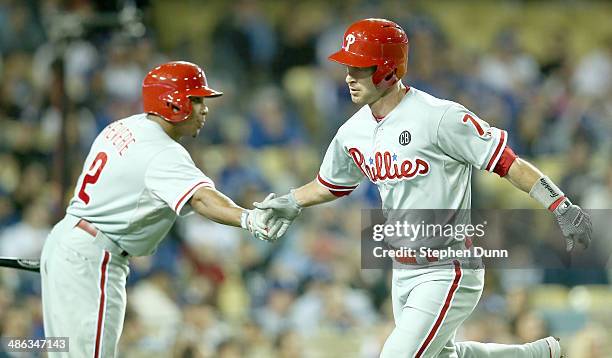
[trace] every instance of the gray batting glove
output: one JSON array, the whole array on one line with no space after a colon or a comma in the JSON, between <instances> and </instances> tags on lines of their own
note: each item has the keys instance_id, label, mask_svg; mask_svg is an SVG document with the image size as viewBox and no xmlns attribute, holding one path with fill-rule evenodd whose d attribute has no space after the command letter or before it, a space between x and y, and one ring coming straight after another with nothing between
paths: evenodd
<instances>
[{"instance_id":1,"label":"gray batting glove","mask_svg":"<svg viewBox=\"0 0 612 358\"><path fill-rule=\"evenodd\" d=\"M270 224L276 224L277 220L271 220L274 212L271 210L264 210L256 208L251 210L243 210L241 217L241 227L248 231L251 235L257 239L265 241L275 241L276 237L270 234ZM276 194L272 193L267 196L265 200L269 200L274 198Z\"/></svg>"},{"instance_id":2,"label":"gray batting glove","mask_svg":"<svg viewBox=\"0 0 612 358\"><path fill-rule=\"evenodd\" d=\"M253 204L256 208L263 209L272 209L273 213L273 217L276 222L271 224L270 228L269 235L277 238L277 239L283 236L295 218L301 213L302 207L298 204L292 190L290 193L276 198L271 198L268 196L262 203L254 202Z\"/></svg>"},{"instance_id":3,"label":"gray batting glove","mask_svg":"<svg viewBox=\"0 0 612 358\"><path fill-rule=\"evenodd\" d=\"M572 204L570 200L566 198L553 212L556 216L559 225L566 240L566 250L569 252L575 247L576 242L582 245L585 250L588 247L591 241L592 225L589 214L583 211L579 206Z\"/></svg>"}]
</instances>

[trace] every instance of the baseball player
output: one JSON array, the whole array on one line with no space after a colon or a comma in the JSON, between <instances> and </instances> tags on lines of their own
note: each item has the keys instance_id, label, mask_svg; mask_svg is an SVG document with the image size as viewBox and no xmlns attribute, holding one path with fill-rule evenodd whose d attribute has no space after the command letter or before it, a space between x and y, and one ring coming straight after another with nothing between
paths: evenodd
<instances>
[{"instance_id":1,"label":"baseball player","mask_svg":"<svg viewBox=\"0 0 612 358\"><path fill-rule=\"evenodd\" d=\"M403 29L395 23L384 19L366 19L353 23L345 32L341 49L328 58L347 67L346 81L352 101L363 106L340 128L329 146L315 180L283 196L254 204L260 209L275 209L276 215L284 217L270 228L269 235L282 236L293 219L300 214L302 208L334 200L351 193L365 176L378 186L385 212L395 209L469 209L471 200L471 176L473 167L495 173L505 178L553 212L566 238L568 251L577 242L586 247L590 240L590 219L578 206L574 205L550 179L529 163L517 157L507 143L507 131L490 126L460 104L436 98L418 89L404 86L400 80L407 72L408 39ZM445 261L433 257L421 258L415 256L406 258L400 262L412 269L393 269L392 299L395 327L383 346L381 357L561 357L560 343L552 337L520 345L489 344L474 342L454 342L457 327L471 314L483 291L484 268L455 258ZM469 243L451 240L443 245L453 248Z\"/></svg>"},{"instance_id":2,"label":"baseball player","mask_svg":"<svg viewBox=\"0 0 612 358\"><path fill-rule=\"evenodd\" d=\"M256 238L269 240L264 224L270 217L260 209L246 210L215 189L214 183L196 167L186 149L177 142L181 137L198 135L205 122L208 109L204 99L221 96L221 92L208 87L204 71L196 65L188 62L169 62L153 69L145 77L142 86L144 112L112 123L103 130L95 140L86 159L64 219L57 223L45 242L41 258L42 296L45 335L50 336L70 337L68 357L115 357L122 329L126 305L126 278L129 272L128 257L152 254L178 217L195 212L216 222L246 229Z\"/></svg>"}]
</instances>

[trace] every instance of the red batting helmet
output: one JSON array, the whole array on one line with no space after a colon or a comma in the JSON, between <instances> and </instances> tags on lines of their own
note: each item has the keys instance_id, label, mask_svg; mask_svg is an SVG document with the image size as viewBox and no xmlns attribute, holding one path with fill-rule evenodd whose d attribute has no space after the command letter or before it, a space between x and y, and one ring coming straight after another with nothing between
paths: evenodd
<instances>
[{"instance_id":1,"label":"red batting helmet","mask_svg":"<svg viewBox=\"0 0 612 358\"><path fill-rule=\"evenodd\" d=\"M222 95L223 93L208 87L206 77L204 71L198 66L190 62L178 61L165 63L159 66L150 71L145 77L143 81L142 88L143 106L146 113L158 115L170 122L180 122L186 120L192 112L192 106L189 97L217 97Z\"/></svg>"},{"instance_id":2,"label":"red batting helmet","mask_svg":"<svg viewBox=\"0 0 612 358\"><path fill-rule=\"evenodd\" d=\"M408 37L403 29L395 23L385 19L377 19L371 18L357 21L349 26L344 35L342 47L339 51L329 56L330 60L352 67L366 67L377 66L372 79L374 84L378 86L384 79L386 83L392 84L396 82L406 74L409 45Z\"/></svg>"}]
</instances>

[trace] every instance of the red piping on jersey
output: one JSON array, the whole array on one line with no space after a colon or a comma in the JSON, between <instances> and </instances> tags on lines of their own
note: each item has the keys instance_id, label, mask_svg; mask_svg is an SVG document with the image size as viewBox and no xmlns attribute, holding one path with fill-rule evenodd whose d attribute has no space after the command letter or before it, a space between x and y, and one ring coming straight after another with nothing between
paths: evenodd
<instances>
[{"instance_id":1,"label":"red piping on jersey","mask_svg":"<svg viewBox=\"0 0 612 358\"><path fill-rule=\"evenodd\" d=\"M177 203L175 206L174 210L178 213L178 210L181 205L181 204L186 197L195 189L199 186L203 184L209 184L211 183L204 181L202 181L196 184L185 193Z\"/></svg>"},{"instance_id":2,"label":"red piping on jersey","mask_svg":"<svg viewBox=\"0 0 612 358\"><path fill-rule=\"evenodd\" d=\"M549 357L552 358L553 358L552 351L552 347L551 347L549 342L547 341L549 340L545 340L545 341L547 344L549 352Z\"/></svg>"},{"instance_id":3,"label":"red piping on jersey","mask_svg":"<svg viewBox=\"0 0 612 358\"><path fill-rule=\"evenodd\" d=\"M94 350L94 358L98 358L100 354L100 348L102 337L102 332L104 320L104 315L106 302L106 293L107 267L110 257L110 253L104 250L104 255L101 266L100 289L100 295L98 315L96 332L96 336Z\"/></svg>"},{"instance_id":4,"label":"red piping on jersey","mask_svg":"<svg viewBox=\"0 0 612 358\"><path fill-rule=\"evenodd\" d=\"M337 197L341 197L350 195L352 192L352 190L348 191L339 191L328 189L329 192L333 195Z\"/></svg>"},{"instance_id":5,"label":"red piping on jersey","mask_svg":"<svg viewBox=\"0 0 612 358\"><path fill-rule=\"evenodd\" d=\"M509 146L505 146L501 156L494 168L493 172L497 174L501 177L506 176L511 167L514 162L518 157Z\"/></svg>"},{"instance_id":6,"label":"red piping on jersey","mask_svg":"<svg viewBox=\"0 0 612 358\"><path fill-rule=\"evenodd\" d=\"M562 202L566 197L564 196L559 197L556 201L552 203L548 209L548 210L552 212L552 211L556 210L556 209Z\"/></svg>"},{"instance_id":7,"label":"red piping on jersey","mask_svg":"<svg viewBox=\"0 0 612 358\"><path fill-rule=\"evenodd\" d=\"M330 189L339 190L354 190L359 185L349 186L345 186L335 185L330 183L326 181L318 174L317 177L318 181L322 184Z\"/></svg>"},{"instance_id":8,"label":"red piping on jersey","mask_svg":"<svg viewBox=\"0 0 612 358\"><path fill-rule=\"evenodd\" d=\"M435 336L438 330L444 319L452 301L455 293L457 290L462 275L462 271L458 260L453 261L454 265L455 276L452 284L446 297L445 301L439 314L434 324L427 337L415 355L415 358L421 357Z\"/></svg>"},{"instance_id":9,"label":"red piping on jersey","mask_svg":"<svg viewBox=\"0 0 612 358\"><path fill-rule=\"evenodd\" d=\"M331 184L320 177L318 173L317 178L318 182L325 187L326 187L331 194L337 197L341 197L346 196L351 194L352 192L357 186L351 187L345 187ZM336 189L331 189L334 188Z\"/></svg>"},{"instance_id":10,"label":"red piping on jersey","mask_svg":"<svg viewBox=\"0 0 612 358\"><path fill-rule=\"evenodd\" d=\"M491 171L492 166L495 161L495 159L501 150L505 141L506 132L502 130L501 133L499 142L492 156L491 157L489 162L486 168L487 171Z\"/></svg>"}]
</instances>

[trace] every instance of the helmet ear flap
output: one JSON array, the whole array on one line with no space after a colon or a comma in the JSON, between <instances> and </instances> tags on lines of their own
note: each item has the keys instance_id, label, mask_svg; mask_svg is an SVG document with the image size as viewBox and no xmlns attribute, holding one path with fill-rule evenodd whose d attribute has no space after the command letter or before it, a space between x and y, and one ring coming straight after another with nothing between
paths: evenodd
<instances>
[{"instance_id":1,"label":"helmet ear flap","mask_svg":"<svg viewBox=\"0 0 612 358\"><path fill-rule=\"evenodd\" d=\"M390 87L399 81L399 79L395 73L395 71L391 72L389 75L379 82L376 86L378 88L385 88L385 89Z\"/></svg>"},{"instance_id":2,"label":"helmet ear flap","mask_svg":"<svg viewBox=\"0 0 612 358\"><path fill-rule=\"evenodd\" d=\"M191 102L187 96L181 95L176 96L168 95L163 99L168 109L168 116L171 121L176 122L182 121L188 118L192 111L192 107Z\"/></svg>"},{"instance_id":3,"label":"helmet ear flap","mask_svg":"<svg viewBox=\"0 0 612 358\"><path fill-rule=\"evenodd\" d=\"M384 79L383 81L388 81L392 79L392 77L397 77L397 69L395 69L387 75Z\"/></svg>"},{"instance_id":4,"label":"helmet ear flap","mask_svg":"<svg viewBox=\"0 0 612 358\"><path fill-rule=\"evenodd\" d=\"M388 87L396 83L399 79L397 75L397 67L395 67L393 63L389 61L385 61L384 63L378 66L372 78L374 85L379 88L382 87Z\"/></svg>"},{"instance_id":5,"label":"helmet ear flap","mask_svg":"<svg viewBox=\"0 0 612 358\"><path fill-rule=\"evenodd\" d=\"M174 114L176 114L180 112L180 107L171 102L167 101L166 104L166 106L170 108Z\"/></svg>"}]
</instances>

